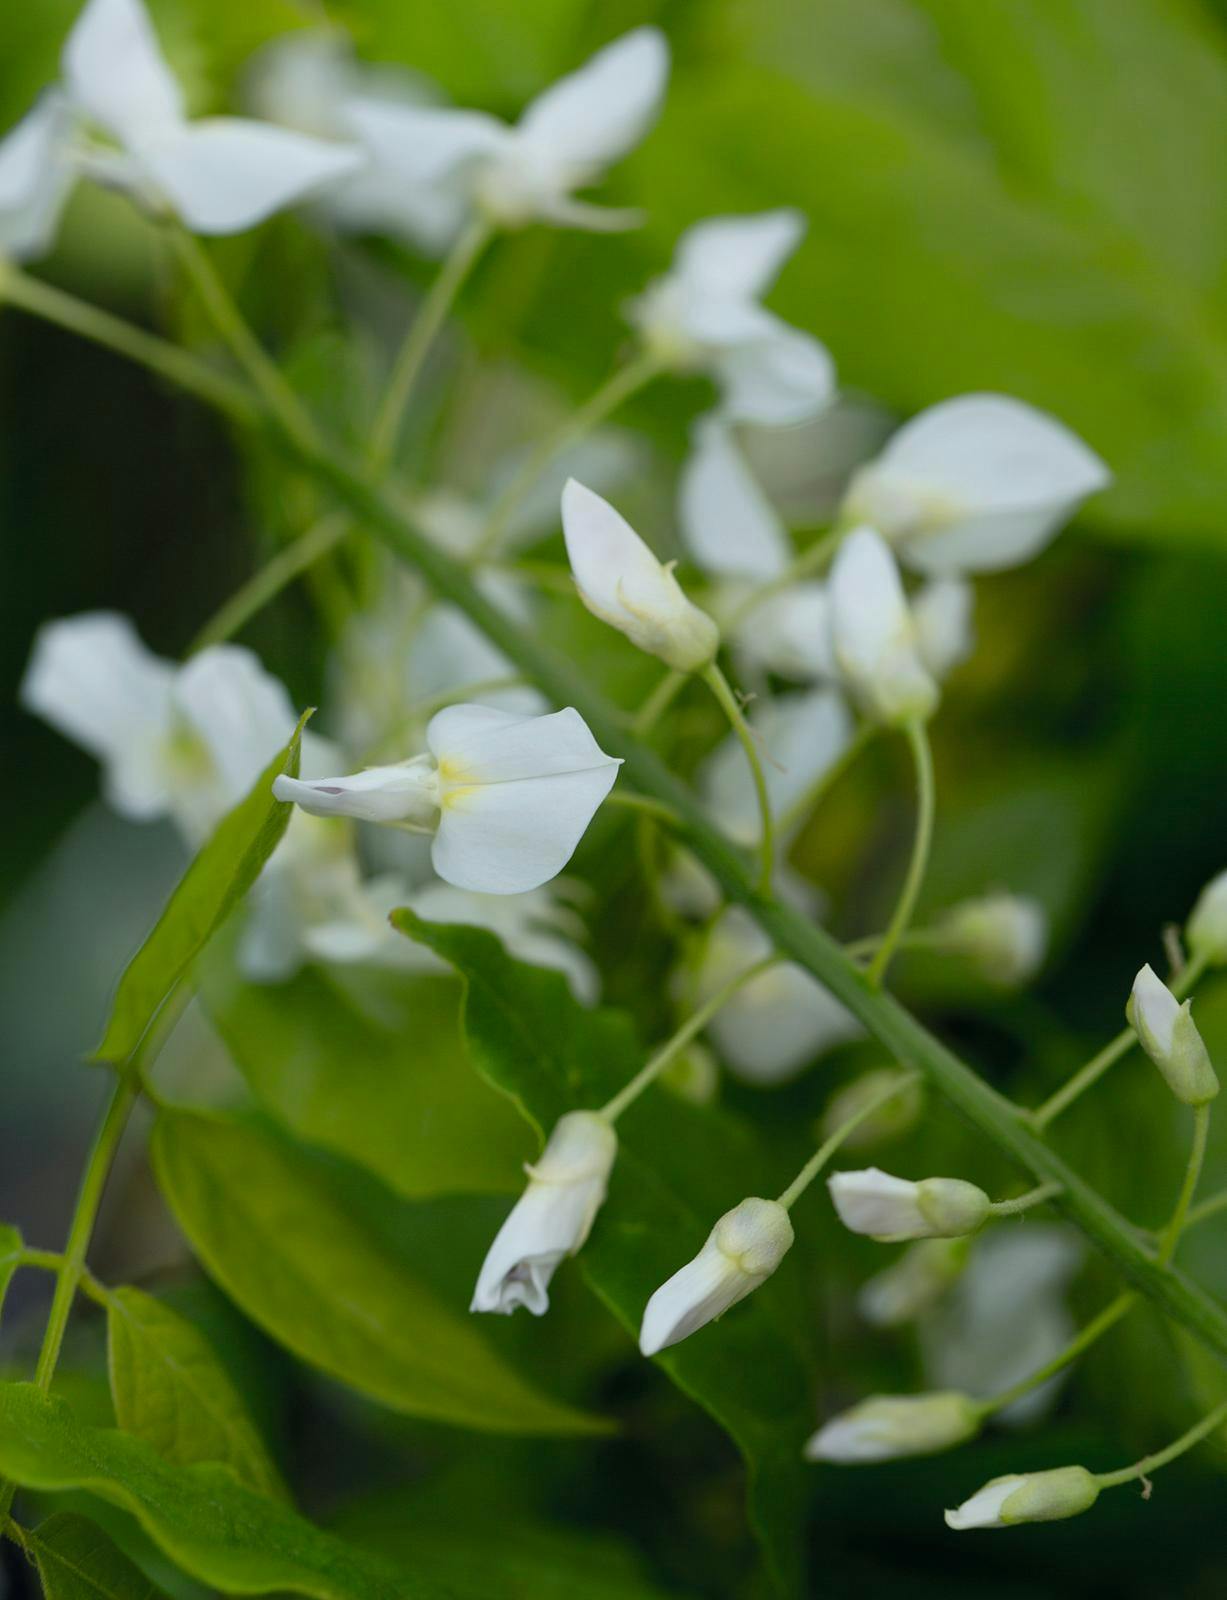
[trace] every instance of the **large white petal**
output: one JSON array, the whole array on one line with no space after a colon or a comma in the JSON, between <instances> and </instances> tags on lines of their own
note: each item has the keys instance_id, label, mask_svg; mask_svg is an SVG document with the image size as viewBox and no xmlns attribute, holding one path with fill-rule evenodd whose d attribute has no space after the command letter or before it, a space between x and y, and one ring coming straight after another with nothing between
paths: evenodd
<instances>
[{"instance_id":1,"label":"large white petal","mask_svg":"<svg viewBox=\"0 0 1227 1600\"><path fill-rule=\"evenodd\" d=\"M659 109L669 72L669 50L664 35L654 27L639 27L602 49L580 69L558 81L529 104L520 120L517 131L552 163L575 171L581 181L623 156L645 136Z\"/></svg>"},{"instance_id":2,"label":"large white petal","mask_svg":"<svg viewBox=\"0 0 1227 1600\"><path fill-rule=\"evenodd\" d=\"M722 392L722 410L732 419L767 425L783 425L807 419L830 404L835 394L835 367L829 352L818 340L764 312L772 325L757 339L731 345L720 352L716 364L716 378Z\"/></svg>"},{"instance_id":3,"label":"large white petal","mask_svg":"<svg viewBox=\"0 0 1227 1600\"><path fill-rule=\"evenodd\" d=\"M782 209L755 215L719 217L700 222L688 230L678 243L674 269L695 290L705 295L755 299L761 297L771 285L785 260L791 255L804 235L806 224L803 214L793 209Z\"/></svg>"},{"instance_id":4,"label":"large white petal","mask_svg":"<svg viewBox=\"0 0 1227 1600\"><path fill-rule=\"evenodd\" d=\"M350 99L344 107L344 118L369 150L377 167L407 185L433 184L466 165L508 149L513 139L512 131L498 119L482 112L425 106L396 105L364 95Z\"/></svg>"},{"instance_id":5,"label":"large white petal","mask_svg":"<svg viewBox=\"0 0 1227 1600\"><path fill-rule=\"evenodd\" d=\"M616 770L621 761L602 752L580 714L571 707L545 716L522 716L478 705L458 705L439 712L427 727L427 744L440 763L440 778L444 785L496 784L595 769Z\"/></svg>"},{"instance_id":6,"label":"large white petal","mask_svg":"<svg viewBox=\"0 0 1227 1600\"><path fill-rule=\"evenodd\" d=\"M606 500L572 478L565 485L562 498L562 519L568 557L579 589L595 609L605 615L622 613L626 599L650 609L655 601L662 604L668 585L661 563L630 525Z\"/></svg>"},{"instance_id":7,"label":"large white petal","mask_svg":"<svg viewBox=\"0 0 1227 1600\"><path fill-rule=\"evenodd\" d=\"M76 176L67 147L73 116L60 92L53 90L43 94L29 113L0 143L0 253L18 261L36 258L50 248L65 200Z\"/></svg>"},{"instance_id":8,"label":"large white petal","mask_svg":"<svg viewBox=\"0 0 1227 1600\"><path fill-rule=\"evenodd\" d=\"M679 520L688 547L700 565L711 572L769 579L783 572L792 554L785 527L741 454L728 428L716 419L704 418L696 428L691 451L683 468L679 489Z\"/></svg>"},{"instance_id":9,"label":"large white petal","mask_svg":"<svg viewBox=\"0 0 1227 1600\"><path fill-rule=\"evenodd\" d=\"M67 88L79 106L127 146L134 146L165 134L183 122L185 113L182 93L164 58L142 0L89 0L69 35L62 54L62 67Z\"/></svg>"},{"instance_id":10,"label":"large white petal","mask_svg":"<svg viewBox=\"0 0 1227 1600\"><path fill-rule=\"evenodd\" d=\"M298 719L284 686L263 668L255 654L240 646L224 644L209 647L190 659L177 676L173 695L176 712L200 739L212 758L220 783L219 799L225 809L244 797L267 764L289 738Z\"/></svg>"}]
</instances>

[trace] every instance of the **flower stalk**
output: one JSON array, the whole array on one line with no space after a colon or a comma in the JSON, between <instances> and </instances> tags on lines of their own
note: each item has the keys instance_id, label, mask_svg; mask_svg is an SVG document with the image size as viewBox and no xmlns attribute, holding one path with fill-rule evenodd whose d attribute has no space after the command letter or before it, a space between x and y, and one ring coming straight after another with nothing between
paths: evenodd
<instances>
[{"instance_id":1,"label":"flower stalk","mask_svg":"<svg viewBox=\"0 0 1227 1600\"><path fill-rule=\"evenodd\" d=\"M925 724L914 718L903 725L915 767L918 805L915 837L906 877L892 919L867 971L866 978L871 987L880 988L890 963L911 922L927 869L933 830L935 807L935 788L931 751Z\"/></svg>"}]
</instances>

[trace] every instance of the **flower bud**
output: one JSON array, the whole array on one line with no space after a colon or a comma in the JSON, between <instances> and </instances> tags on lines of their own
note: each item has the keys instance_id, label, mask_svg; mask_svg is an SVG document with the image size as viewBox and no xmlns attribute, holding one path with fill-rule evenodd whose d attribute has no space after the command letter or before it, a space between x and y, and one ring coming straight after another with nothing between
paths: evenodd
<instances>
[{"instance_id":1,"label":"flower bud","mask_svg":"<svg viewBox=\"0 0 1227 1600\"><path fill-rule=\"evenodd\" d=\"M923 1104L923 1090L919 1081L913 1080L871 1112L842 1141L843 1148L850 1150L863 1148L898 1137L914 1125ZM868 1071L837 1090L829 1101L821 1123L821 1138L829 1138L876 1100L880 1099L905 1077L897 1068L885 1067Z\"/></svg>"},{"instance_id":2,"label":"flower bud","mask_svg":"<svg viewBox=\"0 0 1227 1600\"><path fill-rule=\"evenodd\" d=\"M956 1509L945 1511L945 1522L954 1530L1003 1527L1020 1523L1058 1520L1074 1516L1090 1509L1098 1497L1099 1485L1094 1476L1081 1466L1073 1466L1034 1473L1006 1475L992 1480Z\"/></svg>"},{"instance_id":3,"label":"flower bud","mask_svg":"<svg viewBox=\"0 0 1227 1600\"><path fill-rule=\"evenodd\" d=\"M1219 1090L1219 1083L1204 1043L1192 1019L1190 1001L1181 1004L1148 964L1137 973L1126 1011L1127 1020L1137 1033L1140 1042L1179 1100L1192 1106L1203 1105L1215 1097Z\"/></svg>"},{"instance_id":4,"label":"flower bud","mask_svg":"<svg viewBox=\"0 0 1227 1600\"><path fill-rule=\"evenodd\" d=\"M968 1261L969 1241L964 1237L953 1239L929 1239L916 1242L890 1266L866 1281L857 1297L857 1309L867 1322L880 1327L894 1327L912 1320L933 1306L961 1275Z\"/></svg>"},{"instance_id":5,"label":"flower bud","mask_svg":"<svg viewBox=\"0 0 1227 1600\"><path fill-rule=\"evenodd\" d=\"M774 1272L793 1241L794 1233L787 1211L775 1201L749 1197L720 1218L698 1255L656 1290L645 1308L639 1344L644 1355L652 1355L678 1342L721 1315L765 1281Z\"/></svg>"},{"instance_id":6,"label":"flower bud","mask_svg":"<svg viewBox=\"0 0 1227 1600\"><path fill-rule=\"evenodd\" d=\"M827 1183L839 1218L851 1231L888 1242L910 1239L960 1236L975 1232L987 1218L991 1200L979 1187L959 1179L931 1178L918 1183L900 1179L875 1168L832 1174Z\"/></svg>"},{"instance_id":7,"label":"flower bud","mask_svg":"<svg viewBox=\"0 0 1227 1600\"><path fill-rule=\"evenodd\" d=\"M717 1099L719 1091L720 1068L712 1052L700 1042L694 1041L671 1062L659 1076L659 1083L682 1099L698 1105L710 1105Z\"/></svg>"},{"instance_id":8,"label":"flower bud","mask_svg":"<svg viewBox=\"0 0 1227 1600\"><path fill-rule=\"evenodd\" d=\"M937 707L938 690L919 653L915 627L894 556L882 537L870 527L859 527L845 537L833 562L828 588L835 660L849 689L867 715L890 726L927 718Z\"/></svg>"},{"instance_id":9,"label":"flower bud","mask_svg":"<svg viewBox=\"0 0 1227 1600\"><path fill-rule=\"evenodd\" d=\"M1188 921L1185 932L1188 945L1194 955L1213 965L1227 964L1227 870L1216 876L1202 891Z\"/></svg>"},{"instance_id":10,"label":"flower bud","mask_svg":"<svg viewBox=\"0 0 1227 1600\"><path fill-rule=\"evenodd\" d=\"M1031 979L1042 965L1046 953L1048 936L1047 918L1041 905L1030 897L1000 892L962 902L951 909L941 921L940 932L943 949L968 957L987 981L1000 987L1017 988Z\"/></svg>"},{"instance_id":11,"label":"flower bud","mask_svg":"<svg viewBox=\"0 0 1227 1600\"><path fill-rule=\"evenodd\" d=\"M873 1396L826 1422L805 1445L805 1458L844 1464L860 1464L939 1452L968 1440L980 1430L981 1410L967 1395L953 1391L909 1396Z\"/></svg>"}]
</instances>

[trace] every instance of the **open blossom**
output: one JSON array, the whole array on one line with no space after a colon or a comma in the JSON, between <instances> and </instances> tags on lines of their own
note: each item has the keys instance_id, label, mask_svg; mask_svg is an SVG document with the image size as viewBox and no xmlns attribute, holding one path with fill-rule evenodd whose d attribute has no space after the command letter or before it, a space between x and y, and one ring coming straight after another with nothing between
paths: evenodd
<instances>
[{"instance_id":1,"label":"open blossom","mask_svg":"<svg viewBox=\"0 0 1227 1600\"><path fill-rule=\"evenodd\" d=\"M1126 1010L1127 1017L1144 1049L1158 1068L1177 1098L1192 1106L1204 1105L1217 1095L1220 1086L1205 1045L1191 1015L1191 1002L1180 1003L1147 963L1137 974Z\"/></svg>"},{"instance_id":2,"label":"open blossom","mask_svg":"<svg viewBox=\"0 0 1227 1600\"><path fill-rule=\"evenodd\" d=\"M439 876L459 888L494 894L519 894L547 882L565 867L597 808L612 788L620 761L601 752L580 714L571 708L545 716L526 717L475 704L446 708L431 719L426 731L427 752L395 765L373 767L353 775L306 782L281 775L274 784L274 793L319 816L346 816L433 833L432 860Z\"/></svg>"},{"instance_id":3,"label":"open blossom","mask_svg":"<svg viewBox=\"0 0 1227 1600\"><path fill-rule=\"evenodd\" d=\"M1058 1520L1079 1514L1093 1507L1100 1491L1096 1478L1080 1465L1046 1471L1007 1475L993 1479L958 1507L944 1513L946 1525L958 1531L980 1528L995 1528L1030 1522Z\"/></svg>"},{"instance_id":4,"label":"open blossom","mask_svg":"<svg viewBox=\"0 0 1227 1600\"><path fill-rule=\"evenodd\" d=\"M500 228L517 228L536 221L599 231L635 225L637 214L604 209L574 198L574 191L590 186L645 137L659 110L670 65L666 40L656 28L638 28L599 51L584 67L557 82L531 102L513 127L484 112L431 106L402 105L360 94L347 104L346 115L380 170L412 190L426 186L448 190L466 211L478 213Z\"/></svg>"},{"instance_id":5,"label":"open blossom","mask_svg":"<svg viewBox=\"0 0 1227 1600\"><path fill-rule=\"evenodd\" d=\"M698 1255L653 1293L644 1311L639 1344L643 1354L651 1356L685 1338L721 1315L763 1283L774 1272L795 1238L786 1209L774 1201L749 1197L719 1219Z\"/></svg>"},{"instance_id":6,"label":"open blossom","mask_svg":"<svg viewBox=\"0 0 1227 1600\"><path fill-rule=\"evenodd\" d=\"M611 1124L596 1113L581 1111L564 1114L556 1124L537 1163L526 1167L529 1185L501 1227L482 1265L471 1306L472 1311L509 1314L522 1305L539 1317L548 1309L548 1289L554 1272L562 1259L582 1248L606 1194L609 1176L617 1153L617 1137Z\"/></svg>"},{"instance_id":7,"label":"open blossom","mask_svg":"<svg viewBox=\"0 0 1227 1600\"><path fill-rule=\"evenodd\" d=\"M829 586L832 633L836 660L850 690L870 716L890 724L928 717L936 707L938 688L921 655L916 625L891 550L876 530L862 526L843 539L833 564Z\"/></svg>"},{"instance_id":8,"label":"open blossom","mask_svg":"<svg viewBox=\"0 0 1227 1600\"><path fill-rule=\"evenodd\" d=\"M875 1168L838 1173L828 1178L828 1187L841 1222L853 1232L886 1241L958 1236L976 1232L989 1215L990 1200L983 1190L961 1179L931 1178L916 1182L901 1179Z\"/></svg>"},{"instance_id":9,"label":"open blossom","mask_svg":"<svg viewBox=\"0 0 1227 1600\"><path fill-rule=\"evenodd\" d=\"M953 906L942 918L938 930L943 949L964 955L974 962L985 979L1002 987L1018 987L1032 979L1043 964L1048 944L1048 920L1042 906L1031 897L997 891Z\"/></svg>"},{"instance_id":10,"label":"open blossom","mask_svg":"<svg viewBox=\"0 0 1227 1600\"><path fill-rule=\"evenodd\" d=\"M601 497L573 479L568 481L562 495L562 518L568 556L583 605L594 615L623 632L640 648L663 659L679 671L694 671L710 663L720 642L717 627L709 616L687 599L672 571L673 563L662 564L619 513Z\"/></svg>"},{"instance_id":11,"label":"open blossom","mask_svg":"<svg viewBox=\"0 0 1227 1600\"><path fill-rule=\"evenodd\" d=\"M956 1391L905 1396L872 1396L826 1422L805 1444L806 1459L844 1464L863 1464L938 1452L969 1440L979 1431L982 1415L970 1397Z\"/></svg>"},{"instance_id":12,"label":"open blossom","mask_svg":"<svg viewBox=\"0 0 1227 1600\"><path fill-rule=\"evenodd\" d=\"M77 177L86 175L132 194L153 209L169 211L196 233L226 234L242 231L319 188L358 170L364 158L356 148L233 116L188 120L181 89L166 64L141 0L89 0L66 41L62 59L63 83L47 93L0 146L0 247L17 257L33 257L50 246L63 202Z\"/></svg>"},{"instance_id":13,"label":"open blossom","mask_svg":"<svg viewBox=\"0 0 1227 1600\"><path fill-rule=\"evenodd\" d=\"M1038 553L1088 496L1106 487L1111 477L1103 462L1062 423L1022 402L999 394L973 394L942 402L921 413L894 434L878 457L855 473L841 511L846 524L868 523L879 529L911 567L930 574L996 570L1020 564Z\"/></svg>"},{"instance_id":14,"label":"open blossom","mask_svg":"<svg viewBox=\"0 0 1227 1600\"><path fill-rule=\"evenodd\" d=\"M786 259L798 247L805 223L797 211L781 210L756 215L713 218L693 226L680 239L671 272L651 284L629 307L628 314L648 351L675 371L709 373L721 392L721 412L730 419L775 424L796 422L824 408L834 395L834 368L829 354L816 339L781 320L759 304Z\"/></svg>"}]
</instances>

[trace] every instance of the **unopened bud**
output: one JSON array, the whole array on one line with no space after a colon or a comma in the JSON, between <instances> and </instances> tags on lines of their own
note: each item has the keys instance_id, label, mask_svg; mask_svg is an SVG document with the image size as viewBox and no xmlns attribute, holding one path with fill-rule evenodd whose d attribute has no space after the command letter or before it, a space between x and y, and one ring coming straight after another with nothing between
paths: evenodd
<instances>
[{"instance_id":1,"label":"unopened bud","mask_svg":"<svg viewBox=\"0 0 1227 1600\"><path fill-rule=\"evenodd\" d=\"M952 908L942 920L940 928L942 947L971 959L985 980L1001 987L1017 988L1031 979L1042 965L1047 950L1048 934L1047 919L1042 907L1030 897L1001 892L966 901Z\"/></svg>"},{"instance_id":2,"label":"unopened bud","mask_svg":"<svg viewBox=\"0 0 1227 1600\"><path fill-rule=\"evenodd\" d=\"M988 1217L991 1202L983 1190L963 1180L937 1177L916 1182L900 1179L875 1168L833 1174L827 1184L840 1219L851 1231L889 1242L910 1239L960 1236L976 1232Z\"/></svg>"},{"instance_id":3,"label":"unopened bud","mask_svg":"<svg viewBox=\"0 0 1227 1600\"><path fill-rule=\"evenodd\" d=\"M1187 944L1194 955L1213 965L1227 964L1227 870L1216 876L1202 891L1187 923L1185 933Z\"/></svg>"},{"instance_id":4,"label":"unopened bud","mask_svg":"<svg viewBox=\"0 0 1227 1600\"><path fill-rule=\"evenodd\" d=\"M935 1453L966 1441L980 1430L982 1412L973 1400L959 1392L943 1392L913 1396L873 1396L830 1420L811 1437L805 1448L806 1458L850 1465Z\"/></svg>"},{"instance_id":5,"label":"unopened bud","mask_svg":"<svg viewBox=\"0 0 1227 1600\"><path fill-rule=\"evenodd\" d=\"M947 1526L957 1530L1011 1526L1020 1523L1059 1520L1080 1514L1092 1507L1099 1495L1099 1484L1093 1475L1079 1465L1034 1473L1006 1475L992 1480L956 1509L944 1512Z\"/></svg>"},{"instance_id":6,"label":"unopened bud","mask_svg":"<svg viewBox=\"0 0 1227 1600\"><path fill-rule=\"evenodd\" d=\"M860 1149L898 1137L915 1123L923 1104L923 1091L920 1082L914 1078L905 1083L905 1074L896 1068L884 1067L866 1072L837 1090L829 1101L821 1123L821 1134L824 1139L830 1137L877 1100L884 1102L870 1113L842 1141L843 1149ZM901 1085L896 1093L889 1094L895 1084Z\"/></svg>"},{"instance_id":7,"label":"unopened bud","mask_svg":"<svg viewBox=\"0 0 1227 1600\"><path fill-rule=\"evenodd\" d=\"M1160 1071L1178 1099L1192 1106L1204 1105L1219 1093L1219 1083L1204 1043L1191 1015L1191 1004L1186 1000L1182 1005L1147 964L1137 974L1126 1010L1127 1019L1136 1032L1143 1047Z\"/></svg>"}]
</instances>

